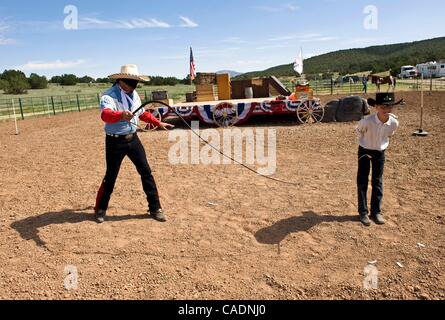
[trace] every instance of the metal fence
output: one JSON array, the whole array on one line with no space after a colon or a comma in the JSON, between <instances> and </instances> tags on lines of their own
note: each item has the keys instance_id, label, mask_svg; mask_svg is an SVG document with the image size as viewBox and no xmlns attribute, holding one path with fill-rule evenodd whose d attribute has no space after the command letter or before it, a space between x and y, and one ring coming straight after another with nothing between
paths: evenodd
<instances>
[{"instance_id":1,"label":"metal fence","mask_svg":"<svg viewBox=\"0 0 445 320\"><path fill-rule=\"evenodd\" d=\"M101 94L97 93L98 94L85 94L63 95L59 95L39 97L25 97L6 99L0 99L0 121L5 120L14 119L15 115L19 119L25 120L24 119L35 116L54 115L67 112L79 112L91 109L98 108L100 102ZM145 90L141 95L142 101L147 101L149 94Z\"/></svg>"},{"instance_id":2,"label":"metal fence","mask_svg":"<svg viewBox=\"0 0 445 320\"><path fill-rule=\"evenodd\" d=\"M26 97L7 99L0 99L0 120L10 119L14 118L14 113L19 118L24 119L32 116L45 115L55 115L59 113L87 110L88 109L97 108L99 103L100 98L99 94L79 94L75 95L71 95L38 97Z\"/></svg>"},{"instance_id":3,"label":"metal fence","mask_svg":"<svg viewBox=\"0 0 445 320\"><path fill-rule=\"evenodd\" d=\"M314 80L310 81L310 85L313 90L315 95L322 95L349 94L347 95L365 93L364 85L361 81L351 82L341 82L328 79L329 80ZM424 91L445 91L445 80L437 79L424 79L423 82L419 79L397 79L396 82L395 91L420 91L422 86ZM374 93L378 91L377 86L368 81L366 89L367 93ZM380 87L380 91L384 92L388 90L389 86L383 83ZM289 88L293 87L292 82L285 82L284 84Z\"/></svg>"},{"instance_id":4,"label":"metal fence","mask_svg":"<svg viewBox=\"0 0 445 320\"><path fill-rule=\"evenodd\" d=\"M60 95L37 97L25 97L6 99L0 99L0 121L5 120L14 119L14 113L18 120L35 116L50 115L54 115L66 112L78 112L91 109L98 108L101 96L99 92L91 94L82 94ZM316 95L343 94L347 95L364 93L364 88L362 82L337 82L329 80L317 80L309 82ZM421 91L421 85L425 91L445 91L445 80L437 79L425 79L422 85L421 79L410 79L406 80L397 80L395 91ZM142 101L147 101L151 98L152 92L142 91L140 93ZM367 93L373 93L377 91L377 87L373 84L369 82L367 88ZM289 89L294 85L290 82L283 82ZM388 87L387 85L381 85L381 91L386 91Z\"/></svg>"}]
</instances>

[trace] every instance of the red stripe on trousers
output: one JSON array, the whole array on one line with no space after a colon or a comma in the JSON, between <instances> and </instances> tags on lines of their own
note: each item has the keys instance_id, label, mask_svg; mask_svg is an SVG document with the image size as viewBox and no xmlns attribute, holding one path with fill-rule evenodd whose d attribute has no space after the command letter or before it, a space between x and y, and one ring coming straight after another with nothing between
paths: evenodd
<instances>
[{"instance_id":1,"label":"red stripe on trousers","mask_svg":"<svg viewBox=\"0 0 445 320\"><path fill-rule=\"evenodd\" d=\"M103 181L98 191L96 199L96 204L94 209L95 211L96 214L99 209L98 207L101 199L103 195L104 191L104 183Z\"/></svg>"}]
</instances>

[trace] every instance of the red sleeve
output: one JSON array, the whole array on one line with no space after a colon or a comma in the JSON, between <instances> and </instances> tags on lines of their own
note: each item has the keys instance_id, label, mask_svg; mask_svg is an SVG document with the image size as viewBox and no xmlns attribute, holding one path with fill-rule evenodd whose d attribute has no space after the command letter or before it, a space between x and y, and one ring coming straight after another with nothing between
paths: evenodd
<instances>
[{"instance_id":1,"label":"red sleeve","mask_svg":"<svg viewBox=\"0 0 445 320\"><path fill-rule=\"evenodd\" d=\"M149 112L145 111L139 118L141 120L147 123L154 124L152 125L159 126L161 122Z\"/></svg>"},{"instance_id":2,"label":"red sleeve","mask_svg":"<svg viewBox=\"0 0 445 320\"><path fill-rule=\"evenodd\" d=\"M122 116L123 112L121 111L114 111L110 109L106 108L102 110L101 117L102 120L107 123L115 123L120 121L121 119L122 121Z\"/></svg>"}]
</instances>

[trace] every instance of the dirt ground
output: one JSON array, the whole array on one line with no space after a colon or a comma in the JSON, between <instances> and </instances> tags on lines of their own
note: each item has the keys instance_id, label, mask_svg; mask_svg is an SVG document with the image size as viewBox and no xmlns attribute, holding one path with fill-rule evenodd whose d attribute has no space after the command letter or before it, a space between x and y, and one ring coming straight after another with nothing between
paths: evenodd
<instances>
[{"instance_id":1,"label":"dirt ground","mask_svg":"<svg viewBox=\"0 0 445 320\"><path fill-rule=\"evenodd\" d=\"M262 178L238 166L171 165L168 161L168 152L173 143L168 141L168 132L161 131L140 134L159 188L162 203L169 219L164 225L146 217L145 213L147 205L138 174L128 158L124 161L110 205L108 222L98 225L92 220L96 193L105 170L103 129L98 110L19 121L20 135L14 135L14 122L0 122L0 299L445 299L445 235L444 190L445 92L425 96L425 126L432 134L423 138L410 136L419 124L419 93L402 93L408 104L397 111L401 125L388 150L384 178L384 213L387 225L366 228L359 223L356 214L356 197L357 143L353 130L356 123L335 123L315 125L296 125L282 119L256 119L246 124L244 128L255 125L274 127L277 131L277 169L275 177L297 182L296 186L282 184ZM374 259L379 272L378 289L364 290L364 267ZM78 290L66 290L64 268L74 264L78 272ZM323 102L334 98L324 96Z\"/></svg>"}]
</instances>

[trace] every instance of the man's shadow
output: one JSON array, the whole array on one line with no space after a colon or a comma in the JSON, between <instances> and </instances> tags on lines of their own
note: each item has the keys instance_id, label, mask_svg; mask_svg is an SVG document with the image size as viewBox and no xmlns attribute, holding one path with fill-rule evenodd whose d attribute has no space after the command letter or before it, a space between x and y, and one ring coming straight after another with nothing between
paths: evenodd
<instances>
[{"instance_id":1,"label":"man's shadow","mask_svg":"<svg viewBox=\"0 0 445 320\"><path fill-rule=\"evenodd\" d=\"M46 247L46 242L39 237L39 229L50 225L65 224L72 224L81 223L87 221L94 221L94 213L85 212L94 208L88 207L83 209L77 210L68 209L63 211L55 212L49 212L36 216L29 217L12 223L11 228L15 229L24 240L33 240L37 246ZM135 219L149 219L148 214L142 214L140 215L108 216L107 215L106 221L114 222L119 221Z\"/></svg>"},{"instance_id":2,"label":"man's shadow","mask_svg":"<svg viewBox=\"0 0 445 320\"><path fill-rule=\"evenodd\" d=\"M281 220L280 220L272 225L259 230L255 233L255 237L258 242L264 244L280 244L289 234L299 232L304 232L323 222L338 222L342 223L346 222L359 221L358 217L354 216L340 216L321 215L317 214L312 211L303 212L303 216L296 216Z\"/></svg>"}]
</instances>

